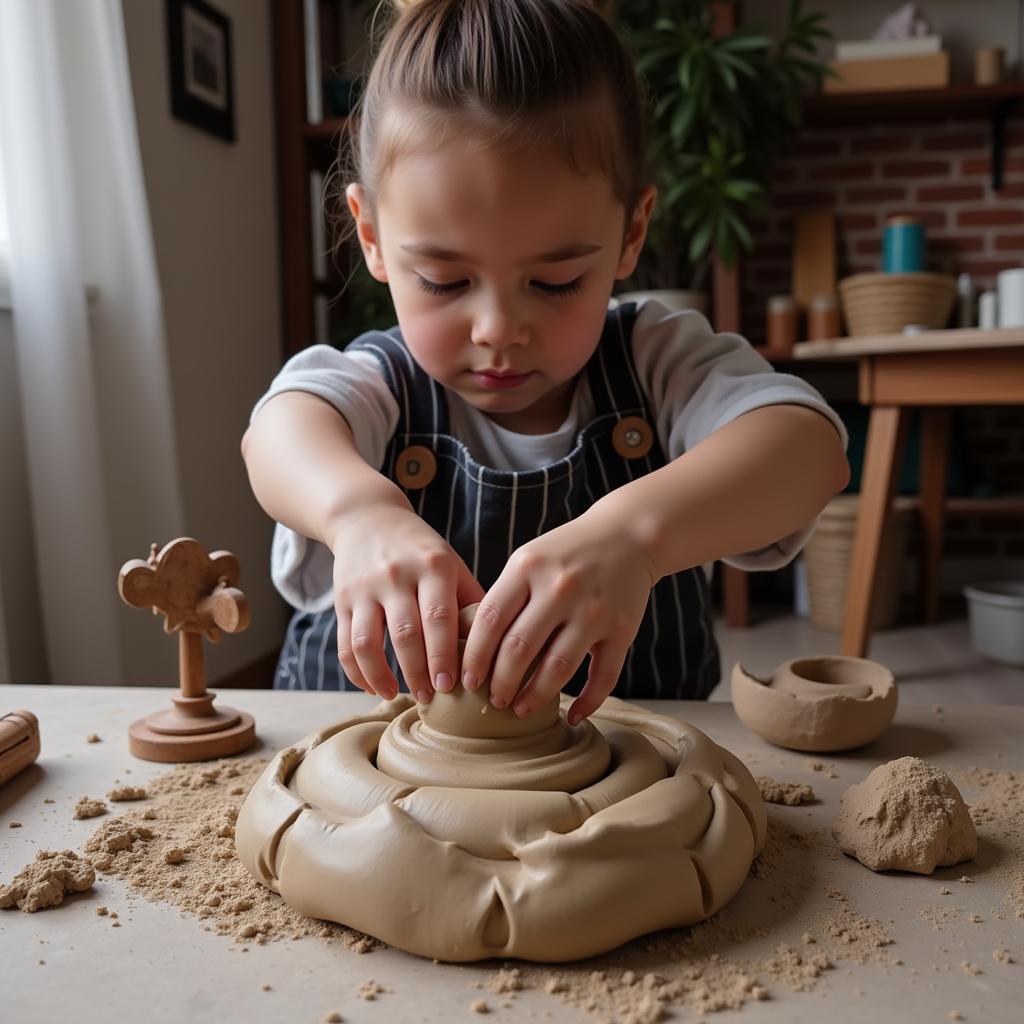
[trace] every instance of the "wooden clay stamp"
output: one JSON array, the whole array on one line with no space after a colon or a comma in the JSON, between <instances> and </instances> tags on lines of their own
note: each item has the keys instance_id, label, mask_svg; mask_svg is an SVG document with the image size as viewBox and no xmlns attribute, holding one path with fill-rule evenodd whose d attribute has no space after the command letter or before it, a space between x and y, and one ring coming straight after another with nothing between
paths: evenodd
<instances>
[{"instance_id":1,"label":"wooden clay stamp","mask_svg":"<svg viewBox=\"0 0 1024 1024\"><path fill-rule=\"evenodd\" d=\"M179 633L179 694L171 698L174 706L134 722L129 731L129 750L142 759L163 762L190 762L233 755L247 749L256 740L252 715L227 707L213 709L214 693L206 690L202 642L203 635L217 644L223 632L238 633L249 626L250 611L247 599L237 587L240 577L239 560L226 550L210 554L193 538L179 538L167 544L158 554L154 543L148 560L134 559L123 564L118 579L118 591L124 602L135 607L151 607L154 614L165 614L165 633Z\"/></svg>"}]
</instances>

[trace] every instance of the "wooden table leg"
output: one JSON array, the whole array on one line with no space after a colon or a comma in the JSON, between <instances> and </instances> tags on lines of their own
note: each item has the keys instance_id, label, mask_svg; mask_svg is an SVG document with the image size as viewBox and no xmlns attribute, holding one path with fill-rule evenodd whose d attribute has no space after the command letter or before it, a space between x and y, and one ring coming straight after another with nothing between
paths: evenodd
<instances>
[{"instance_id":1,"label":"wooden table leg","mask_svg":"<svg viewBox=\"0 0 1024 1024\"><path fill-rule=\"evenodd\" d=\"M920 514L921 532L919 570L921 610L924 623L934 623L938 617L939 589L939 567L942 550L945 499L951 418L951 411L947 408L922 409L922 424L920 470Z\"/></svg>"},{"instance_id":2,"label":"wooden table leg","mask_svg":"<svg viewBox=\"0 0 1024 1024\"><path fill-rule=\"evenodd\" d=\"M846 594L842 646L842 654L865 658L868 649L870 618L872 610L881 544L888 522L900 467L905 431L906 415L901 406L872 406L862 474L860 498L850 573Z\"/></svg>"},{"instance_id":3,"label":"wooden table leg","mask_svg":"<svg viewBox=\"0 0 1024 1024\"><path fill-rule=\"evenodd\" d=\"M722 579L724 615L726 623L729 627L742 628L749 626L749 581L746 572L736 567L722 563L723 575Z\"/></svg>"}]
</instances>

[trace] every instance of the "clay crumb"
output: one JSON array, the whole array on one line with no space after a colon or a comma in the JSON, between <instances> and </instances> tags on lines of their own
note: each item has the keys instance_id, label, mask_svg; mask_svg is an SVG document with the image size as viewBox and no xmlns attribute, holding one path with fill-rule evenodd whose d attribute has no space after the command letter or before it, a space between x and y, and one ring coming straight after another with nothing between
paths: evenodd
<instances>
[{"instance_id":1,"label":"clay crumb","mask_svg":"<svg viewBox=\"0 0 1024 1024\"><path fill-rule=\"evenodd\" d=\"M95 733L91 733L86 736L86 741L89 743L95 743L102 742L101 737Z\"/></svg>"},{"instance_id":2,"label":"clay crumb","mask_svg":"<svg viewBox=\"0 0 1024 1024\"><path fill-rule=\"evenodd\" d=\"M490 1012L490 1008L485 999L481 998L473 1001L470 1005L470 1009L477 1014L486 1014Z\"/></svg>"},{"instance_id":3,"label":"clay crumb","mask_svg":"<svg viewBox=\"0 0 1024 1024\"><path fill-rule=\"evenodd\" d=\"M972 923L983 923L983 918L979 914L975 913L970 913L968 920Z\"/></svg>"},{"instance_id":4,"label":"clay crumb","mask_svg":"<svg viewBox=\"0 0 1024 1024\"><path fill-rule=\"evenodd\" d=\"M1015 962L1007 949L998 949L993 951L992 956L995 961L1002 964L1007 965Z\"/></svg>"},{"instance_id":5,"label":"clay crumb","mask_svg":"<svg viewBox=\"0 0 1024 1024\"><path fill-rule=\"evenodd\" d=\"M95 913L99 916L108 916L108 908L104 905L96 908Z\"/></svg>"},{"instance_id":6,"label":"clay crumb","mask_svg":"<svg viewBox=\"0 0 1024 1024\"><path fill-rule=\"evenodd\" d=\"M811 786L797 783L783 782L764 776L757 776L756 781L762 797L766 802L794 806L810 803L815 800L815 795Z\"/></svg>"},{"instance_id":7,"label":"clay crumb","mask_svg":"<svg viewBox=\"0 0 1024 1024\"><path fill-rule=\"evenodd\" d=\"M943 706L935 704L931 706L931 711L936 714L941 714L943 711Z\"/></svg>"},{"instance_id":8,"label":"clay crumb","mask_svg":"<svg viewBox=\"0 0 1024 1024\"><path fill-rule=\"evenodd\" d=\"M376 999L377 995L384 993L386 989L371 979L364 982L360 987L358 991L359 997L366 1001L372 1001Z\"/></svg>"},{"instance_id":9,"label":"clay crumb","mask_svg":"<svg viewBox=\"0 0 1024 1024\"><path fill-rule=\"evenodd\" d=\"M949 1019L956 1021L960 1021L964 1020L963 1016L959 1012L955 1010L951 1010L949 1013Z\"/></svg>"},{"instance_id":10,"label":"clay crumb","mask_svg":"<svg viewBox=\"0 0 1024 1024\"><path fill-rule=\"evenodd\" d=\"M22 822L18 820L13 820L9 822L9 828L16 829L14 828L19 828L23 827Z\"/></svg>"},{"instance_id":11,"label":"clay crumb","mask_svg":"<svg viewBox=\"0 0 1024 1024\"><path fill-rule=\"evenodd\" d=\"M341 1014L336 1011L332 1011L326 1015L324 1019L327 1024L340 1024L344 1019Z\"/></svg>"},{"instance_id":12,"label":"clay crumb","mask_svg":"<svg viewBox=\"0 0 1024 1024\"><path fill-rule=\"evenodd\" d=\"M942 886L939 890L939 895L950 895L951 891L946 886Z\"/></svg>"},{"instance_id":13,"label":"clay crumb","mask_svg":"<svg viewBox=\"0 0 1024 1024\"><path fill-rule=\"evenodd\" d=\"M268 983L263 983L261 986L261 991L267 992L272 990L272 986Z\"/></svg>"},{"instance_id":14,"label":"clay crumb","mask_svg":"<svg viewBox=\"0 0 1024 1024\"><path fill-rule=\"evenodd\" d=\"M974 878L966 875L964 875L958 880L963 884L974 884Z\"/></svg>"},{"instance_id":15,"label":"clay crumb","mask_svg":"<svg viewBox=\"0 0 1024 1024\"><path fill-rule=\"evenodd\" d=\"M506 966L497 971L488 981L486 986L491 993L498 994L506 994L520 991L524 988L522 974L520 969Z\"/></svg>"},{"instance_id":16,"label":"clay crumb","mask_svg":"<svg viewBox=\"0 0 1024 1024\"><path fill-rule=\"evenodd\" d=\"M147 792L143 787L125 786L119 786L110 791L107 795L107 799L116 802L140 800L147 798Z\"/></svg>"},{"instance_id":17,"label":"clay crumb","mask_svg":"<svg viewBox=\"0 0 1024 1024\"><path fill-rule=\"evenodd\" d=\"M544 985L545 992L552 994L557 994L566 990L566 985L561 979L554 977L547 979Z\"/></svg>"},{"instance_id":18,"label":"clay crumb","mask_svg":"<svg viewBox=\"0 0 1024 1024\"><path fill-rule=\"evenodd\" d=\"M983 973L980 967L968 961L963 961L961 964L961 968L964 973L968 975L977 975Z\"/></svg>"},{"instance_id":19,"label":"clay crumb","mask_svg":"<svg viewBox=\"0 0 1024 1024\"><path fill-rule=\"evenodd\" d=\"M66 894L90 889L95 881L95 872L91 864L70 850L61 851L42 850L37 852L35 860L16 875L9 886L0 886L0 909L15 906L25 912L31 913L61 904Z\"/></svg>"},{"instance_id":20,"label":"clay crumb","mask_svg":"<svg viewBox=\"0 0 1024 1024\"><path fill-rule=\"evenodd\" d=\"M165 851L164 856L165 862L169 864L179 864L183 862L185 858L185 854L183 850L177 847L172 847Z\"/></svg>"},{"instance_id":21,"label":"clay crumb","mask_svg":"<svg viewBox=\"0 0 1024 1024\"><path fill-rule=\"evenodd\" d=\"M44 798L43 803L46 804L54 804L56 801L50 798Z\"/></svg>"},{"instance_id":22,"label":"clay crumb","mask_svg":"<svg viewBox=\"0 0 1024 1024\"><path fill-rule=\"evenodd\" d=\"M101 800L94 799L84 795L79 798L74 810L74 817L77 819L86 819L96 817L106 813L108 809L106 804Z\"/></svg>"}]
</instances>

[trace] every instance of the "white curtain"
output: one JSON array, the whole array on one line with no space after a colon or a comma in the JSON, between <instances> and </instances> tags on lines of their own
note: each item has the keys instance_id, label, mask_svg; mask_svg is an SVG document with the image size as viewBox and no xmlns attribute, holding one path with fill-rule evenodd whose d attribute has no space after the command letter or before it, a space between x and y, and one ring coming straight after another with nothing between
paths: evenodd
<instances>
[{"instance_id":1,"label":"white curtain","mask_svg":"<svg viewBox=\"0 0 1024 1024\"><path fill-rule=\"evenodd\" d=\"M41 609L51 680L58 683L121 683L123 613L114 586L118 567L127 558L145 556L148 540L166 540L182 532L182 509L159 285L135 120L121 0L0 0L0 153L10 226L9 271Z\"/></svg>"}]
</instances>

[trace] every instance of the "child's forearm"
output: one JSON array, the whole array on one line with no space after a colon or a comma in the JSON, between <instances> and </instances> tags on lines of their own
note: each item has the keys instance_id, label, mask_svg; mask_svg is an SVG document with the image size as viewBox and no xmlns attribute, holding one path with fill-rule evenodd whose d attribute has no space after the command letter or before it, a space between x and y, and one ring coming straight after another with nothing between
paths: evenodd
<instances>
[{"instance_id":1,"label":"child's forearm","mask_svg":"<svg viewBox=\"0 0 1024 1024\"><path fill-rule=\"evenodd\" d=\"M355 448L352 432L345 420L330 404L306 392L286 392L271 399L257 414L243 437L241 448L253 492L268 516L305 536L322 541L333 549L333 540L346 517L380 505L412 509L400 488L367 464Z\"/></svg>"},{"instance_id":2,"label":"child's forearm","mask_svg":"<svg viewBox=\"0 0 1024 1024\"><path fill-rule=\"evenodd\" d=\"M655 579L716 559L762 548L806 526L849 480L849 469L835 426L813 409L796 405L775 405L753 410L720 428L691 450L664 467L613 491L593 506L587 516L608 516L611 529L628 530L648 553Z\"/></svg>"}]
</instances>

